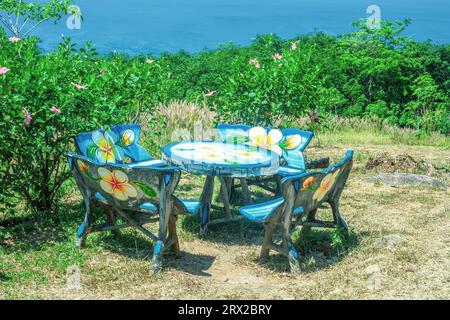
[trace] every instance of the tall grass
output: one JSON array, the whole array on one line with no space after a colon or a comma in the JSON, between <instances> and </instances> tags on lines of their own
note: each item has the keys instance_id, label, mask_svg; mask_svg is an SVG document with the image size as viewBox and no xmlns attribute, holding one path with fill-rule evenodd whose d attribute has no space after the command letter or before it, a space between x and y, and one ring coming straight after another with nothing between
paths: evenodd
<instances>
[{"instance_id":1,"label":"tall grass","mask_svg":"<svg viewBox=\"0 0 450 320\"><path fill-rule=\"evenodd\" d=\"M430 146L450 148L450 137L436 132L427 134L418 132L412 129L404 128L400 128L389 124L377 118L346 118L334 116L328 119L322 126L317 126L318 130L315 133L323 143L332 144L336 143L351 144L397 145L413 145Z\"/></svg>"},{"instance_id":2,"label":"tall grass","mask_svg":"<svg viewBox=\"0 0 450 320\"><path fill-rule=\"evenodd\" d=\"M146 112L141 113L139 120L141 124L143 133L143 145L150 150L155 156L159 156L161 147L175 141L197 139L195 140L210 139L214 139L216 133L214 129L216 127L217 115L216 111L212 110L203 102L190 102L179 100L173 100L166 104L161 103L156 106L151 114Z\"/></svg>"}]
</instances>

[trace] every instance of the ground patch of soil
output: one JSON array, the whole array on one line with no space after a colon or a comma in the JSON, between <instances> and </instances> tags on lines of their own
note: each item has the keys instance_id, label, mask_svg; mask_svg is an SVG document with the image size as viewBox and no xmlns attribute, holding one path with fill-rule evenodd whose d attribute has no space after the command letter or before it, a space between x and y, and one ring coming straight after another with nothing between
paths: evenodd
<instances>
[{"instance_id":1,"label":"ground patch of soil","mask_svg":"<svg viewBox=\"0 0 450 320\"><path fill-rule=\"evenodd\" d=\"M435 173L439 171L433 164L425 162L424 160L416 159L406 153L395 155L390 154L385 152L375 157L370 157L365 166L366 170L376 169L380 171L392 173L400 172L413 173L422 173L431 174Z\"/></svg>"}]
</instances>

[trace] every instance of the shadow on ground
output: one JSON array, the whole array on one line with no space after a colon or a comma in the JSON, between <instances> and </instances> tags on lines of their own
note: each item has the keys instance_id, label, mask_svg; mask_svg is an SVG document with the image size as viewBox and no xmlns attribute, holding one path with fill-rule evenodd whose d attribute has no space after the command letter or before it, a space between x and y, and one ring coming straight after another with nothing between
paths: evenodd
<instances>
[{"instance_id":1,"label":"shadow on ground","mask_svg":"<svg viewBox=\"0 0 450 320\"><path fill-rule=\"evenodd\" d=\"M19 251L40 250L45 245L64 242L68 247L72 243L75 248L75 233L78 225L83 219L85 210L81 202L61 207L58 212L50 215L41 214L29 216L22 221L6 222L7 227L0 232L0 244L6 248L6 253L13 253ZM312 272L329 266L344 258L360 241L366 235L352 233L348 239L344 239L334 231L325 230L313 230L306 232L299 232L295 237L295 244L302 258L302 269L306 272ZM97 247L135 260L150 260L153 252L153 242L133 229L128 229L117 236L109 232L89 234L87 243L87 247ZM240 246L255 246L260 248L263 240L264 230L262 225L244 220L211 226L208 233L200 239L213 244L220 244ZM165 263L167 267L179 270L196 276L211 276L207 271L214 263L216 257L206 254L193 254L183 250L177 258L169 249ZM199 217L185 216L178 223L180 233L188 233L188 237L181 236L181 246L192 237L199 237ZM270 258L262 266L276 272L288 272L287 258L272 252ZM267 198L267 194L254 192L255 202L262 201ZM212 217L219 218L225 215L219 210L213 210ZM103 211L99 207L94 216L103 219ZM237 205L233 209L233 214L237 215L240 200L238 192ZM280 240L280 234L278 229L275 235L275 239ZM258 259L254 258L256 264Z\"/></svg>"}]
</instances>

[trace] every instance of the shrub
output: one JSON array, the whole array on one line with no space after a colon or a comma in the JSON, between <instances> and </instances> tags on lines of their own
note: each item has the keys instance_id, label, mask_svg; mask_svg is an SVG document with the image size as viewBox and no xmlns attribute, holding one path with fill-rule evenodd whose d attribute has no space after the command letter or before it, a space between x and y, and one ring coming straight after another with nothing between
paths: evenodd
<instances>
[{"instance_id":1,"label":"shrub","mask_svg":"<svg viewBox=\"0 0 450 320\"><path fill-rule=\"evenodd\" d=\"M252 124L264 124L271 125L279 115L294 116L299 117L314 109L325 110L338 103L342 100L339 93L332 88L326 87L324 78L322 74L323 70L312 62L314 48L310 45L293 42L291 47L283 49L278 52L273 52L271 56L254 57L250 61L245 57L239 57L231 66L231 75L224 84L222 89L219 93L217 101L219 114L225 119L234 122L242 122Z\"/></svg>"},{"instance_id":2,"label":"shrub","mask_svg":"<svg viewBox=\"0 0 450 320\"><path fill-rule=\"evenodd\" d=\"M0 62L10 70L0 77L0 107L1 111L0 126L0 137L3 142L0 147L0 180L2 184L1 198L23 197L33 210L50 210L62 184L70 175L66 163L65 154L73 149L72 138L80 132L124 122L137 102L152 104L157 102L163 90L164 81L160 80L163 76L158 65L149 64L136 59L129 63L119 56L109 60L97 57L94 49L89 45L77 51L68 38L60 45L56 53L42 55L36 45L37 40L31 38L12 44L2 32L0 38Z\"/></svg>"}]
</instances>

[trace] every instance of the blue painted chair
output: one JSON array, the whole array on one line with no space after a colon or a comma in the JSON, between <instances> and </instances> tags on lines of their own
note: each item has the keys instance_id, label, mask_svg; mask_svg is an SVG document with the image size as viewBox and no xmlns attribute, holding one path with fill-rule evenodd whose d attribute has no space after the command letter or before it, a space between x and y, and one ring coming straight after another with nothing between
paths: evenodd
<instances>
[{"instance_id":1,"label":"blue painted chair","mask_svg":"<svg viewBox=\"0 0 450 320\"><path fill-rule=\"evenodd\" d=\"M345 157L339 162L320 172L305 172L298 175L293 175L283 178L281 186L281 196L266 202L240 207L241 214L251 221L264 224L265 234L260 258L262 262L268 258L270 250L274 250L288 257L291 270L295 272L300 270L299 261L299 255L292 243L291 232L294 228L300 226L304 228L318 227L333 228L340 228L344 234L348 236L348 227L339 210L339 203L341 195L347 181L353 162L353 151L347 151ZM328 203L332 209L333 221L323 221L315 219L317 210L324 203ZM282 234L281 245L273 242L273 233L277 225L281 227Z\"/></svg>"},{"instance_id":2,"label":"blue painted chair","mask_svg":"<svg viewBox=\"0 0 450 320\"><path fill-rule=\"evenodd\" d=\"M75 138L75 143L79 154L69 153L68 158L70 167L85 202L86 212L84 222L79 226L77 234L77 246L82 248L89 233L97 231L115 231L127 227L134 227L152 239L156 241L153 257L153 269L158 270L161 266L161 255L164 249L172 246L178 253L179 247L175 224L178 215L186 213L197 214L200 205L198 201L184 201L174 196L173 193L179 181L180 171L172 167L168 167L161 161L153 159L142 146L138 145L140 129L138 125L118 125L107 131L103 130L82 133ZM105 210L106 218L106 224L92 225L93 207L95 203L101 204ZM154 235L142 226L146 223L159 221L159 236ZM121 218L125 223L117 224L117 218Z\"/></svg>"},{"instance_id":3,"label":"blue painted chair","mask_svg":"<svg viewBox=\"0 0 450 320\"><path fill-rule=\"evenodd\" d=\"M79 153L99 163L112 163L116 164L125 163L133 163L147 161L155 161L155 163L148 163L152 165L159 161L152 158L145 148L139 145L140 135L140 125L136 124L115 125L109 130L104 130L100 129L90 132L84 132L75 137L75 145Z\"/></svg>"},{"instance_id":4,"label":"blue painted chair","mask_svg":"<svg viewBox=\"0 0 450 320\"><path fill-rule=\"evenodd\" d=\"M277 153L281 156L281 165L275 177L260 177L250 180L244 179L240 179L240 185L235 185L233 179L228 179L231 184L227 189L231 189L231 196L235 189L242 187L243 192L246 203L251 202L250 193L248 189L248 185L254 184L268 191L279 194L281 178L286 176L299 174L305 171L307 167L306 159L303 152L309 144L314 135L312 132L291 128L281 130L258 127L251 127L246 125L236 124L219 124L217 127L221 141L229 143L245 143L269 149ZM277 185L275 189L270 187L268 183L275 180Z\"/></svg>"}]
</instances>

